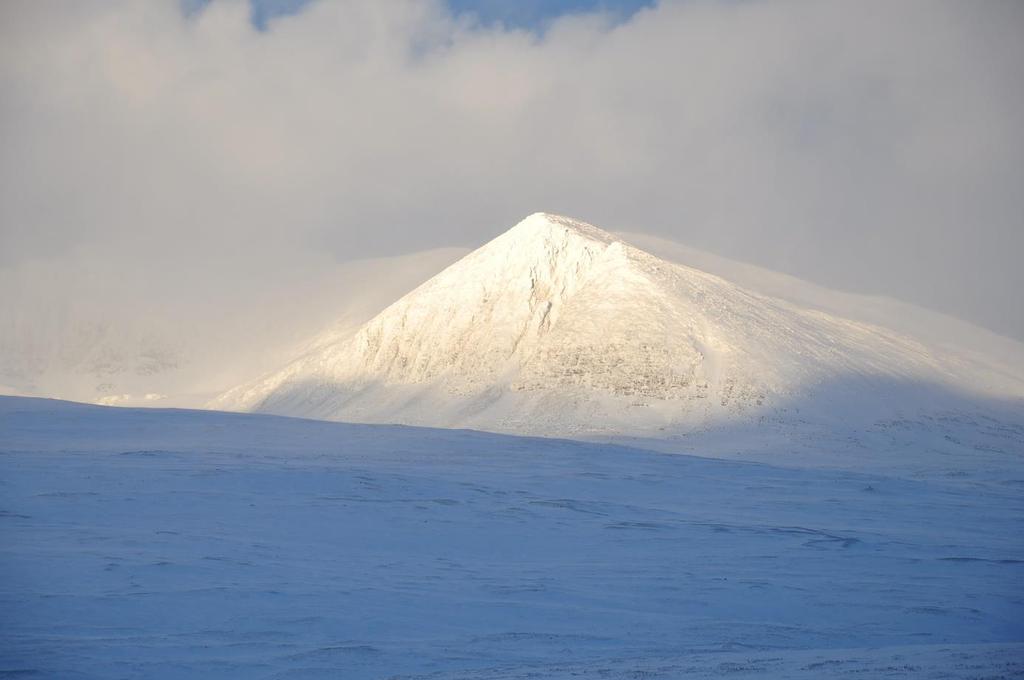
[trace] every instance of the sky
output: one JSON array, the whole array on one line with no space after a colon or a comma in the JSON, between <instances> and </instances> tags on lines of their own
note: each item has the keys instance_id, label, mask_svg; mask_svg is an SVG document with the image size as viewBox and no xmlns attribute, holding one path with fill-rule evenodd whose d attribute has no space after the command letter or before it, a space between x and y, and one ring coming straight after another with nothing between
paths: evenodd
<instances>
[{"instance_id":1,"label":"sky","mask_svg":"<svg viewBox=\"0 0 1024 680\"><path fill-rule=\"evenodd\" d=\"M1007 1L820 2L795 0L616 2L601 0L508 3L489 0L351 0L344 2L273 0L46 2L9 0L0 9L0 279L74 306L89 289L130 310L172 302L175 310L260 297L289 284L299 268L450 246L476 247L536 210L567 214L612 230L644 232L846 291L892 297L956 316L1024 340L1024 191L1024 78L1024 4Z\"/></svg>"},{"instance_id":2,"label":"sky","mask_svg":"<svg viewBox=\"0 0 1024 680\"><path fill-rule=\"evenodd\" d=\"M491 26L498 24L507 27L537 31L542 30L550 23L560 17L571 14L602 12L620 21L629 18L640 9L654 5L654 0L447 0L444 6L453 15L467 17L481 24ZM292 15L300 12L313 0L251 0L250 20L259 30L265 30L269 22L277 17ZM208 5L212 0L181 0L185 13L193 13Z\"/></svg>"}]
</instances>

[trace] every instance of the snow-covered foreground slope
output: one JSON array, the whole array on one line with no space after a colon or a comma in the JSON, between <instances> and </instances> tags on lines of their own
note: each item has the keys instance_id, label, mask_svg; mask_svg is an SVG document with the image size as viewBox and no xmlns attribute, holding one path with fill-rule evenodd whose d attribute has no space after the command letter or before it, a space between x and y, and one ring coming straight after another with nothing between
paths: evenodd
<instances>
[{"instance_id":1,"label":"snow-covered foreground slope","mask_svg":"<svg viewBox=\"0 0 1024 680\"><path fill-rule=\"evenodd\" d=\"M880 677L1009 678L1024 672L1024 428L1012 422L972 421L952 414L941 425L902 423L860 471L774 465L660 454L617 446L460 431L318 422L248 414L106 408L40 400L0 398L0 671L13 677L80 678L601 678L806 678ZM847 461L863 445L837 431L829 454ZM905 461L900 471L882 464L889 457ZM911 427L929 428L937 443Z\"/></svg>"},{"instance_id":2,"label":"snow-covered foreground slope","mask_svg":"<svg viewBox=\"0 0 1024 680\"><path fill-rule=\"evenodd\" d=\"M893 409L920 405L924 411L970 399L995 399L1019 405L1024 394L1024 379L1019 370L929 346L908 336L753 292L715 276L654 257L595 227L567 218L537 213L453 265L393 304L349 336L334 335L314 343L315 349L279 371L226 393L212 407L358 422L387 422L572 436L627 435L668 436L712 425L762 419L882 417Z\"/></svg>"}]
</instances>

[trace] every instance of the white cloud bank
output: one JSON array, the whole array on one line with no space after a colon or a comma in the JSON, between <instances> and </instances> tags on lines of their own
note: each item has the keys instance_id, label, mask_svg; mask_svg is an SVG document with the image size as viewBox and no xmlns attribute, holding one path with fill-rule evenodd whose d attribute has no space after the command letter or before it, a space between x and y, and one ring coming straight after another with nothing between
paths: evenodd
<instances>
[{"instance_id":1,"label":"white cloud bank","mask_svg":"<svg viewBox=\"0 0 1024 680\"><path fill-rule=\"evenodd\" d=\"M359 0L314 3L298 15L275 19L264 33L251 27L247 3L218 0L197 15L184 17L177 2L25 2L0 4L0 274L20 283L26 299L41 288L74 301L91 289L102 306L115 288L125 309L173 301L173 314L226 307L291 285L297 267L446 245L475 246L536 209L566 213L612 229L641 230L838 287L908 299L1024 338L1024 268L1018 263L1024 251L1024 79L1024 5L1013 2L664 2L619 24L599 13L556 20L543 35L475 26L434 2Z\"/></svg>"}]
</instances>

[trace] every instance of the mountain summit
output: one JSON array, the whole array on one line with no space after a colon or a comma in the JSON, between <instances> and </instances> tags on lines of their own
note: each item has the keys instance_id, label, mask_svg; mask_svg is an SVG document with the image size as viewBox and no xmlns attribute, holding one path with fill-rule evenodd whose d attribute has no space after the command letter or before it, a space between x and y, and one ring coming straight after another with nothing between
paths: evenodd
<instances>
[{"instance_id":1,"label":"mountain summit","mask_svg":"<svg viewBox=\"0 0 1024 680\"><path fill-rule=\"evenodd\" d=\"M682 432L711 422L784 413L826 398L871 394L869 401L899 400L892 386L978 381L977 367L884 329L807 309L749 291L710 274L656 258L591 225L562 216L535 213L401 298L349 336L317 338L314 350L275 373L222 395L211 406L335 420L421 424L562 435Z\"/></svg>"}]
</instances>

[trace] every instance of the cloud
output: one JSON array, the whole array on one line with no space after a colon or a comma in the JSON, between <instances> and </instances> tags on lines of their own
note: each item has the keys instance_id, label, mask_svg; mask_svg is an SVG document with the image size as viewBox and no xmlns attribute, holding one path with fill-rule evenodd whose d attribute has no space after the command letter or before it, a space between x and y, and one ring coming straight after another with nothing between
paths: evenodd
<instances>
[{"instance_id":1,"label":"cloud","mask_svg":"<svg viewBox=\"0 0 1024 680\"><path fill-rule=\"evenodd\" d=\"M567 213L609 228L645 231L840 288L903 298L1024 338L1024 307L1013 296L1024 287L1024 197L1023 81L1024 10L1017 2L662 2L627 19L600 12L564 16L537 32L476 23L436 2L361 0L314 3L255 29L246 2L219 0L186 17L177 1L160 2L3 3L0 14L0 268L28 272L27 262L76 263L76 270L121 272L123 283L182 300L222 304L289 280L288 270L312 257L340 261L447 245L476 246L536 209Z\"/></svg>"}]
</instances>

